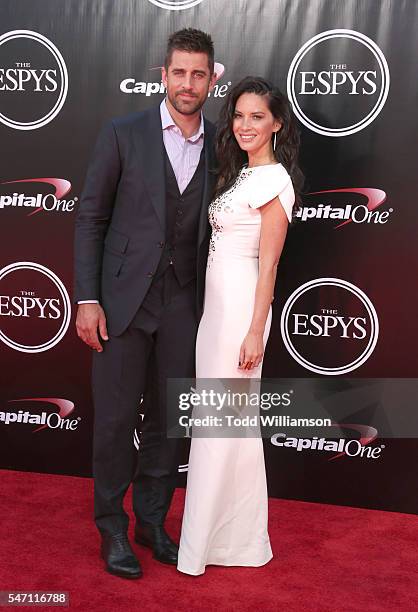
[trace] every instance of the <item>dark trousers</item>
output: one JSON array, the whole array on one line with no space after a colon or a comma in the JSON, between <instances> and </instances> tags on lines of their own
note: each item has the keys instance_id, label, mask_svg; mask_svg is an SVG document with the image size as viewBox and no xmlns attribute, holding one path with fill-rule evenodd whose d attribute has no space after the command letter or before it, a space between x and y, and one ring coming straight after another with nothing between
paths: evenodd
<instances>
[{"instance_id":1,"label":"dark trousers","mask_svg":"<svg viewBox=\"0 0 418 612\"><path fill-rule=\"evenodd\" d=\"M127 330L120 336L109 336L102 353L94 352L92 377L95 412L93 454L95 517L96 524L101 532L115 533L128 530L128 516L123 508L123 500L129 485L133 481L133 509L138 520L153 524L163 524L175 489L178 463L179 440L166 437L166 378L193 378L195 374L195 344L197 327L196 310L196 285L194 280L184 287L180 287L170 265L165 273L154 280L144 302ZM134 431L141 429L139 452L134 447ZM142 425L139 413L145 413ZM145 398L140 405L141 394Z\"/></svg>"}]
</instances>

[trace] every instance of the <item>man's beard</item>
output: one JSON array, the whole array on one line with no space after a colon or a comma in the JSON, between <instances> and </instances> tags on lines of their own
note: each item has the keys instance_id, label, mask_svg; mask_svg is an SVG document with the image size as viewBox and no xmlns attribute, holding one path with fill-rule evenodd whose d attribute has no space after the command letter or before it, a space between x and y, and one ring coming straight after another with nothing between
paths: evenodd
<instances>
[{"instance_id":1,"label":"man's beard","mask_svg":"<svg viewBox=\"0 0 418 612\"><path fill-rule=\"evenodd\" d=\"M185 92L179 92L172 98L167 92L167 96L170 102L177 112L184 115L190 115L194 114L200 110L203 106L205 100L201 100L197 97L192 101L192 97L189 103L185 103L180 99L176 97L181 93L187 93Z\"/></svg>"}]
</instances>

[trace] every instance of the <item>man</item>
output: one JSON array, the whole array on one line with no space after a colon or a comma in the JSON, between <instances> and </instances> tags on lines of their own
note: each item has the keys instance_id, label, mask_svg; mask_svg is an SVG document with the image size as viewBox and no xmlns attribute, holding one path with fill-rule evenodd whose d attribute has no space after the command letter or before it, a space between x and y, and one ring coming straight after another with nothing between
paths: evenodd
<instances>
[{"instance_id":1,"label":"man","mask_svg":"<svg viewBox=\"0 0 418 612\"><path fill-rule=\"evenodd\" d=\"M95 499L95 520L102 537L101 552L108 572L127 578L140 578L142 570L127 537L128 517L123 508L124 495L133 480L133 506L136 517L135 540L153 549L154 557L164 563L177 564L178 547L165 532L164 522L174 490L178 465L178 441L166 437L166 378L194 377L194 350L197 325L203 304L203 288L209 237L207 210L213 188L213 146L214 126L203 118L201 109L215 83L213 43L209 35L197 30L185 28L169 37L162 77L168 95L159 107L109 122L100 134L88 172L76 222L75 245L75 301L79 303L76 323L78 336L94 350L92 378L95 409L93 460ZM138 421L139 402L143 393L146 412L138 458L133 446L133 434Z\"/></svg>"}]
</instances>

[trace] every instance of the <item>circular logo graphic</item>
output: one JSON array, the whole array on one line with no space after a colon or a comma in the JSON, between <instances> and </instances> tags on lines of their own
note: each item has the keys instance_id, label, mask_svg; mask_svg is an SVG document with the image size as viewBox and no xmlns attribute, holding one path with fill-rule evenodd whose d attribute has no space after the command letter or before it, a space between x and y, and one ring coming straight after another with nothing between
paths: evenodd
<instances>
[{"instance_id":1,"label":"circular logo graphic","mask_svg":"<svg viewBox=\"0 0 418 612\"><path fill-rule=\"evenodd\" d=\"M324 375L342 375L357 369L370 357L377 343L379 332L378 318L374 306L366 294L354 285L344 280L335 278L319 278L307 282L294 291L285 303L281 317L281 332L284 343L291 356L303 367L313 372Z\"/></svg>"},{"instance_id":2,"label":"circular logo graphic","mask_svg":"<svg viewBox=\"0 0 418 612\"><path fill-rule=\"evenodd\" d=\"M63 107L68 91L68 75L66 65L60 52L51 41L39 33L27 30L14 30L0 36L0 121L5 125L14 129L23 130L31 130L43 127L54 119Z\"/></svg>"},{"instance_id":3,"label":"circular logo graphic","mask_svg":"<svg viewBox=\"0 0 418 612\"><path fill-rule=\"evenodd\" d=\"M183 10L191 8L201 3L204 0L148 0L153 4L158 7L163 8L169 10Z\"/></svg>"},{"instance_id":4,"label":"circular logo graphic","mask_svg":"<svg viewBox=\"0 0 418 612\"><path fill-rule=\"evenodd\" d=\"M28 353L37 353L51 349L63 338L68 328L71 316L71 304L65 286L55 273L40 264L31 262L17 262L7 266L0 270L0 338L7 346L18 351Z\"/></svg>"},{"instance_id":5,"label":"circular logo graphic","mask_svg":"<svg viewBox=\"0 0 418 612\"><path fill-rule=\"evenodd\" d=\"M350 135L365 128L378 116L384 105L388 95L390 82L389 69L384 55L375 42L363 34L355 31L344 29L336 29L323 32L308 40L297 53L291 63L287 79L287 92L295 113L301 122L312 131L326 136L337 137Z\"/></svg>"}]
</instances>

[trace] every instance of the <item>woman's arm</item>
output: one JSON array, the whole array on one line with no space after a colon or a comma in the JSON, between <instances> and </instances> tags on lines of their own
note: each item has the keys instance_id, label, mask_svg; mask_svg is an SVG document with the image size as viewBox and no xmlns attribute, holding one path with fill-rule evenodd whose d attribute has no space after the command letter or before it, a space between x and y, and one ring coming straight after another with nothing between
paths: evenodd
<instances>
[{"instance_id":1,"label":"woman's arm","mask_svg":"<svg viewBox=\"0 0 418 612\"><path fill-rule=\"evenodd\" d=\"M239 369L249 369L258 367L261 362L264 351L263 337L265 326L271 303L274 297L274 289L278 265L287 233L288 220L278 196L259 208L261 216L261 227L259 253L259 274L256 289L253 316L249 330L241 346L239 361Z\"/></svg>"}]
</instances>

